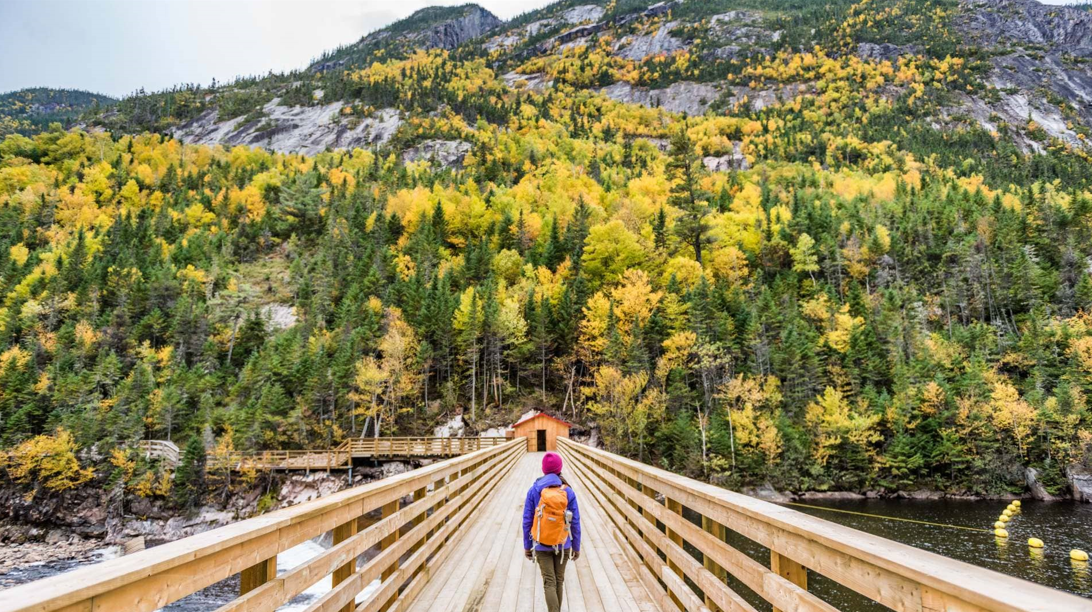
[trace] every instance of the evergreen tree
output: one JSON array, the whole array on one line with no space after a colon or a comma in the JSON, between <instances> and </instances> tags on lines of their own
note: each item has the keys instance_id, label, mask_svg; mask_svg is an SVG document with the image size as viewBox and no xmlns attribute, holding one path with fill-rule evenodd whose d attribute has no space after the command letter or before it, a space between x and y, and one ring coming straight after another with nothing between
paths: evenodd
<instances>
[{"instance_id":1,"label":"evergreen tree","mask_svg":"<svg viewBox=\"0 0 1092 612\"><path fill-rule=\"evenodd\" d=\"M705 219L709 212L708 195L701 187L701 180L705 173L705 168L688 133L684 124L673 135L670 142L669 158L667 168L673 182L668 202L680 210L681 214L675 224L675 230L682 240L694 249L695 259L699 264L703 263L702 249L707 240L708 225Z\"/></svg>"},{"instance_id":2,"label":"evergreen tree","mask_svg":"<svg viewBox=\"0 0 1092 612\"><path fill-rule=\"evenodd\" d=\"M179 507L188 512L198 508L203 502L207 491L206 476L206 451L200 436L193 436L186 445L182 458L176 470L172 490L175 502Z\"/></svg>"}]
</instances>

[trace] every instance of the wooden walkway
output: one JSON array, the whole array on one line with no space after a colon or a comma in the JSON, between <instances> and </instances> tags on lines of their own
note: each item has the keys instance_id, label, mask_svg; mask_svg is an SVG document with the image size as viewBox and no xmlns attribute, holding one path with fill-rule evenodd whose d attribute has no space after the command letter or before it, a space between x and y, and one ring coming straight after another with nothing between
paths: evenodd
<instances>
[{"instance_id":1,"label":"wooden walkway","mask_svg":"<svg viewBox=\"0 0 1092 612\"><path fill-rule=\"evenodd\" d=\"M241 594L217 612L274 612L321 580L333 587L306 607L306 612L547 612L538 567L524 558L521 543L522 504L528 487L540 474L541 454L526 454L527 440L520 438L143 551L0 592L0 612L152 612L236 574ZM565 474L580 499L583 533L583 555L566 569L564 611L576 612L834 612L839 610L808 586L819 579L837 583L895 612L1092 612L1088 600L880 538L561 438L557 446L565 461ZM277 575L277 556L296 545L329 534L334 546L288 571ZM768 551L768 566L730 544L729 529Z\"/></svg>"},{"instance_id":2,"label":"wooden walkway","mask_svg":"<svg viewBox=\"0 0 1092 612\"><path fill-rule=\"evenodd\" d=\"M412 612L512 611L521 612L546 612L545 597L537 565L523 556L521 525L523 505L527 490L533 481L541 475L542 452L525 454L479 511L479 516L466 528L443 564L433 569L429 582L407 609ZM610 524L602 514L602 510L590 494L582 494L585 487L575 475L566 473L566 478L577 492L582 521L582 556L567 568L562 611L576 612L650 612L658 610L609 531Z\"/></svg>"}]
</instances>

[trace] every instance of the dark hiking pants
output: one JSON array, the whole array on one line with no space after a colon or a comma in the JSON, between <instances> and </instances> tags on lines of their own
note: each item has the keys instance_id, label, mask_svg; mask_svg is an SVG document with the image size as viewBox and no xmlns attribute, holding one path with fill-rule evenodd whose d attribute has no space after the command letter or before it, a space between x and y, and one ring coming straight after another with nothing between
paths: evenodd
<instances>
[{"instance_id":1,"label":"dark hiking pants","mask_svg":"<svg viewBox=\"0 0 1092 612\"><path fill-rule=\"evenodd\" d=\"M553 552L536 551L535 557L542 575L548 612L560 612L563 596L564 573L569 555L569 551Z\"/></svg>"}]
</instances>

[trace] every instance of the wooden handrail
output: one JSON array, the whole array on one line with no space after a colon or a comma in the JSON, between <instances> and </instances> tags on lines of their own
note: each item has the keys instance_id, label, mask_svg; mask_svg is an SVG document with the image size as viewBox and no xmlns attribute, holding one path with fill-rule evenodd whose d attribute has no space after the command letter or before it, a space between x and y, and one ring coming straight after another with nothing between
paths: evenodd
<instances>
[{"instance_id":1,"label":"wooden handrail","mask_svg":"<svg viewBox=\"0 0 1092 612\"><path fill-rule=\"evenodd\" d=\"M240 574L240 597L219 609L223 611L273 611L327 575L332 575L334 587L308 610L350 610L355 597L376 578L382 581L378 589L356 609L370 612L384 609L394 601L409 601L423 586L433 568L446 559L458 530L525 452L526 442L515 440L375 482L133 554L4 591L0 596L0 612L107 611L143 612L155 610L235 574ZM276 576L276 554L332 531L334 546L288 572ZM382 552L361 567L356 567L357 556L378 545ZM360 518L377 509L383 518L368 527Z\"/></svg>"},{"instance_id":2,"label":"wooden handrail","mask_svg":"<svg viewBox=\"0 0 1092 612\"><path fill-rule=\"evenodd\" d=\"M800 610L833 612L838 609L807 591L808 572L818 573L898 612L1092 612L1092 601L825 521L803 513L671 473L559 437L559 449L567 461L567 472L606 509L615 529L611 530L651 594L658 598L664 610L710 611L723 610L754 612L754 606L730 588L726 579L730 574L779 611ZM724 541L728 528L770 550L771 568L761 564ZM697 514L700 524L691 520Z\"/></svg>"},{"instance_id":3,"label":"wooden handrail","mask_svg":"<svg viewBox=\"0 0 1092 612\"><path fill-rule=\"evenodd\" d=\"M229 468L235 470L247 468L260 469L278 469L319 470L344 469L351 465L353 457L380 457L401 458L424 457L451 457L505 444L507 438L499 436L483 437L400 437L356 438L348 439L333 449L295 450L235 451L222 458L209 456L209 466L214 469Z\"/></svg>"},{"instance_id":4,"label":"wooden handrail","mask_svg":"<svg viewBox=\"0 0 1092 612\"><path fill-rule=\"evenodd\" d=\"M149 459L161 459L171 466L175 466L179 463L180 457L180 451L177 445L170 441L162 440L143 440L139 442L138 447Z\"/></svg>"}]
</instances>

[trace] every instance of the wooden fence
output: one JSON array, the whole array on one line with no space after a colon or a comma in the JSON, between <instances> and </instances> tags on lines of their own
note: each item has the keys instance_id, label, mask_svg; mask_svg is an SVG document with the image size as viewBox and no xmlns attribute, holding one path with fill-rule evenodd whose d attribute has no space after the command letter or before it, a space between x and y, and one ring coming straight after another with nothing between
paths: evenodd
<instances>
[{"instance_id":1,"label":"wooden fence","mask_svg":"<svg viewBox=\"0 0 1092 612\"><path fill-rule=\"evenodd\" d=\"M148 459L160 459L172 467L178 465L180 458L180 451L177 445L171 441L163 440L144 440L139 443L139 448Z\"/></svg>"},{"instance_id":2,"label":"wooden fence","mask_svg":"<svg viewBox=\"0 0 1092 612\"><path fill-rule=\"evenodd\" d=\"M431 437L423 438L401 437L382 437L378 438L355 438L347 441L353 457L441 457L456 456L483 449L502 445L508 440L504 437Z\"/></svg>"},{"instance_id":3,"label":"wooden fence","mask_svg":"<svg viewBox=\"0 0 1092 612\"><path fill-rule=\"evenodd\" d=\"M431 568L438 566L450 551L453 537L525 452L526 441L518 439L345 491L120 558L0 592L0 612L149 612L240 573L240 597L220 608L219 612L273 611L321 579L331 575L333 588L310 606L309 611L358 611L403 610L428 580ZM276 575L276 554L331 531L334 546L282 575ZM357 606L354 599L376 579L380 586ZM379 554L358 568L356 558L370 549L379 549ZM365 526L364 515L374 512L381 514L377 523Z\"/></svg>"},{"instance_id":4,"label":"wooden fence","mask_svg":"<svg viewBox=\"0 0 1092 612\"><path fill-rule=\"evenodd\" d=\"M214 468L223 467L224 462L232 469L248 469L319 470L346 469L351 466L352 458L442 458L462 455L482 449L499 446L507 442L505 437L375 437L349 439L333 449L301 450L236 451L224 458L209 456L209 465Z\"/></svg>"},{"instance_id":5,"label":"wooden fence","mask_svg":"<svg viewBox=\"0 0 1092 612\"><path fill-rule=\"evenodd\" d=\"M809 574L819 574L897 612L1092 612L1092 601L831 523L790 509L687 478L560 438L559 448L566 460L566 469L578 477L582 494L595 496L614 525L610 529L652 595L660 601L663 610L756 612L756 605L729 586L729 575L778 611L833 612L838 609L808 591ZM726 543L728 529L768 550L769 567Z\"/></svg>"}]
</instances>

